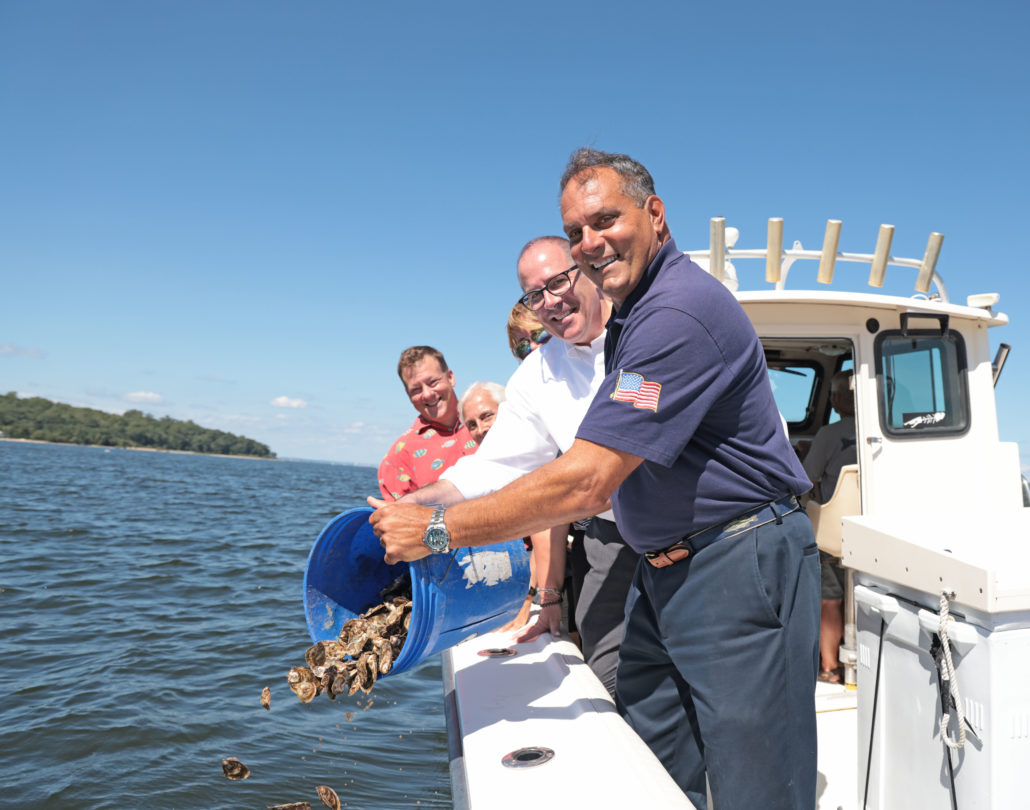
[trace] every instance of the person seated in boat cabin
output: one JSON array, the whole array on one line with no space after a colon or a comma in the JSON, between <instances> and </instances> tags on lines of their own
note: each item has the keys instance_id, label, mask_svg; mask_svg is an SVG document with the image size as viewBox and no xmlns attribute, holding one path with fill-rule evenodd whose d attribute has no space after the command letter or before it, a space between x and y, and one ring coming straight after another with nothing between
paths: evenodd
<instances>
[{"instance_id":1,"label":"person seated in boat cabin","mask_svg":"<svg viewBox=\"0 0 1030 810\"><path fill-rule=\"evenodd\" d=\"M480 446L493 424L501 402L505 399L504 387L494 382L475 381L464 393L459 400L459 412L463 423L478 446Z\"/></svg>"},{"instance_id":2,"label":"person seated in boat cabin","mask_svg":"<svg viewBox=\"0 0 1030 810\"><path fill-rule=\"evenodd\" d=\"M476 443L460 419L458 398L454 390L455 378L453 371L449 369L442 353L431 346L413 346L402 351L397 370L408 397L418 414L412 426L393 443L378 467L378 482L384 499L391 501L437 480L442 472L463 456L476 451Z\"/></svg>"},{"instance_id":3,"label":"person seated in boat cabin","mask_svg":"<svg viewBox=\"0 0 1030 810\"><path fill-rule=\"evenodd\" d=\"M615 304L604 348L605 375L576 432L575 441L561 456L489 495L434 510L412 503L390 504L370 497L371 523L384 548L387 564L431 554L425 537L432 518L447 536L448 546L478 546L592 514L612 503L621 535L639 560L626 601L616 683L616 706L699 810L707 809L706 774L718 810L809 810L816 805L817 751L814 693L818 656L819 566L812 525L796 499L811 486L780 424L760 341L739 302L726 287L676 248L649 171L629 156L584 148L574 152L560 182L560 213L576 266L561 274L575 282L594 281ZM528 276L523 283L554 309L544 323L562 330L577 314L572 305L555 303L567 284L554 275L546 286ZM483 449L489 449L513 397L510 382L507 401ZM555 340L529 357L546 353Z\"/></svg>"},{"instance_id":4,"label":"person seated in boat cabin","mask_svg":"<svg viewBox=\"0 0 1030 810\"><path fill-rule=\"evenodd\" d=\"M825 425L817 432L803 461L804 468L813 484L811 496L818 503L825 503L833 496L842 466L857 463L856 429L854 413L853 376L851 371L839 371L831 378L830 405L840 416L839 421ZM842 683L839 653L844 631L843 606L845 576L839 560L820 550L821 573L820 664L819 680L830 683Z\"/></svg>"}]
</instances>

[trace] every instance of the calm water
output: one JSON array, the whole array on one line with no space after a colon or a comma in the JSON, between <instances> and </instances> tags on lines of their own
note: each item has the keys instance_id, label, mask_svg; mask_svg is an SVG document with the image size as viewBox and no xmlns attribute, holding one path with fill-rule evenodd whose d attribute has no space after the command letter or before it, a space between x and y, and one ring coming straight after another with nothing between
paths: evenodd
<instances>
[{"instance_id":1,"label":"calm water","mask_svg":"<svg viewBox=\"0 0 1030 810\"><path fill-rule=\"evenodd\" d=\"M450 790L438 655L414 671L383 680L367 700L319 698L304 706L291 693L284 677L309 644L300 592L307 554L320 529L336 514L359 504L377 489L374 470L315 463L294 463L0 442L0 808L253 808L305 799L322 808L314 788L321 783L335 788L346 806L359 808L450 807ZM250 779L233 783L222 776L221 759L235 755L251 769ZM263 686L272 688L271 712L259 706Z\"/></svg>"}]
</instances>

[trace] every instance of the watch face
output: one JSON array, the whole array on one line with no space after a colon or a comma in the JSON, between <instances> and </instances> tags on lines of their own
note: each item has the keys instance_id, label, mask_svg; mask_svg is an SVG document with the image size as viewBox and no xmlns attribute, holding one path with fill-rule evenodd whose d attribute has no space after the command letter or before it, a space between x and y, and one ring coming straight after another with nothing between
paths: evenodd
<instances>
[{"instance_id":1,"label":"watch face","mask_svg":"<svg viewBox=\"0 0 1030 810\"><path fill-rule=\"evenodd\" d=\"M440 527L431 526L426 531L423 537L424 544L434 552L438 553L447 550L449 543L449 535L445 528Z\"/></svg>"}]
</instances>

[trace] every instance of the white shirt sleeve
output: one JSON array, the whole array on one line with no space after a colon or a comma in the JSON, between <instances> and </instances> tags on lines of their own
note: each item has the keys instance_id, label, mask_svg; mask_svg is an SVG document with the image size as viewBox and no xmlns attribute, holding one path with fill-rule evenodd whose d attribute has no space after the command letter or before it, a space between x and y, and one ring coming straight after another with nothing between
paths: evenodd
<instances>
[{"instance_id":1,"label":"white shirt sleeve","mask_svg":"<svg viewBox=\"0 0 1030 810\"><path fill-rule=\"evenodd\" d=\"M496 420L482 444L474 454L463 457L440 476L454 484L466 499L482 496L501 488L524 474L542 466L557 457L559 448L536 410L528 407L522 392L515 386L509 385L506 401L499 406Z\"/></svg>"},{"instance_id":2,"label":"white shirt sleeve","mask_svg":"<svg viewBox=\"0 0 1030 810\"><path fill-rule=\"evenodd\" d=\"M488 494L553 460L573 444L580 423L604 376L603 333L588 346L574 347L554 339L530 355L514 373L506 388L506 401L501 404L494 424L476 453L462 458L440 476L452 483L466 499ZM599 516L609 520L615 520L610 510Z\"/></svg>"}]
</instances>

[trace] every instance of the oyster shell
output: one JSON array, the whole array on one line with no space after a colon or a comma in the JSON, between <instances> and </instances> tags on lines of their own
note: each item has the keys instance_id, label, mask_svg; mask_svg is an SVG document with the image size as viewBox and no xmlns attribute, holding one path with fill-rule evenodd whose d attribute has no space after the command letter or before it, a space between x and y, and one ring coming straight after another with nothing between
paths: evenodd
<instances>
[{"instance_id":1,"label":"oyster shell","mask_svg":"<svg viewBox=\"0 0 1030 810\"><path fill-rule=\"evenodd\" d=\"M332 810L341 810L341 805L339 797L333 789L325 785L318 785L317 790L319 797L323 803Z\"/></svg>"},{"instance_id":2,"label":"oyster shell","mask_svg":"<svg viewBox=\"0 0 1030 810\"><path fill-rule=\"evenodd\" d=\"M380 674L388 674L391 668L394 655L392 646L388 638L378 637L372 640L373 654L376 656L378 664L378 670Z\"/></svg>"},{"instance_id":3,"label":"oyster shell","mask_svg":"<svg viewBox=\"0 0 1030 810\"><path fill-rule=\"evenodd\" d=\"M292 685L297 683L316 680L316 677L311 669L305 666L297 666L290 669L287 675L288 683Z\"/></svg>"},{"instance_id":4,"label":"oyster shell","mask_svg":"<svg viewBox=\"0 0 1030 810\"><path fill-rule=\"evenodd\" d=\"M370 607L343 625L336 640L322 640L308 647L304 655L307 666L292 667L287 677L290 687L302 702L309 702L323 691L331 700L342 694L353 696L358 690L369 693L380 675L388 674L401 651L410 625L412 610L411 598L395 591L399 586L410 590L410 581L406 574L381 592L381 602Z\"/></svg>"},{"instance_id":5,"label":"oyster shell","mask_svg":"<svg viewBox=\"0 0 1030 810\"><path fill-rule=\"evenodd\" d=\"M369 692L374 685L379 673L378 668L378 662L375 653L371 652L366 652L361 654L358 660L358 670L363 672L363 683L361 687L364 692Z\"/></svg>"},{"instance_id":6,"label":"oyster shell","mask_svg":"<svg viewBox=\"0 0 1030 810\"><path fill-rule=\"evenodd\" d=\"M271 692L269 687L265 686L262 690L260 700L261 706L267 710L271 709L270 708Z\"/></svg>"},{"instance_id":7,"label":"oyster shell","mask_svg":"<svg viewBox=\"0 0 1030 810\"><path fill-rule=\"evenodd\" d=\"M343 644L338 641L326 640L328 641L320 641L308 648L305 654L305 659L308 665L313 669L320 666L327 666L343 659L346 655Z\"/></svg>"},{"instance_id":8,"label":"oyster shell","mask_svg":"<svg viewBox=\"0 0 1030 810\"><path fill-rule=\"evenodd\" d=\"M250 775L250 769L238 759L234 757L229 757L222 760L222 767L223 773L228 779L236 781L247 779Z\"/></svg>"},{"instance_id":9,"label":"oyster shell","mask_svg":"<svg viewBox=\"0 0 1030 810\"><path fill-rule=\"evenodd\" d=\"M303 703L307 703L314 699L321 690L321 683L312 670L307 667L298 666L291 669L287 675L287 679L291 689Z\"/></svg>"},{"instance_id":10,"label":"oyster shell","mask_svg":"<svg viewBox=\"0 0 1030 810\"><path fill-rule=\"evenodd\" d=\"M333 680L327 692L332 700L338 695L348 693L353 675L354 671L353 666L340 671Z\"/></svg>"}]
</instances>

